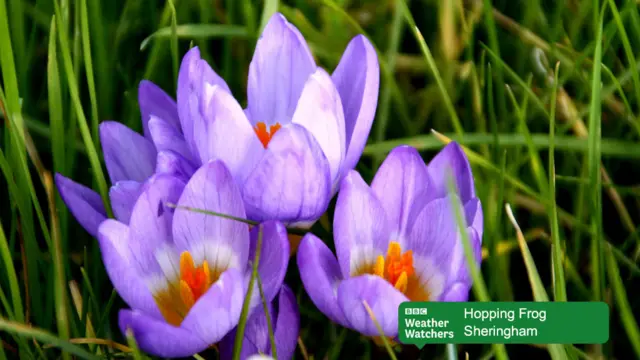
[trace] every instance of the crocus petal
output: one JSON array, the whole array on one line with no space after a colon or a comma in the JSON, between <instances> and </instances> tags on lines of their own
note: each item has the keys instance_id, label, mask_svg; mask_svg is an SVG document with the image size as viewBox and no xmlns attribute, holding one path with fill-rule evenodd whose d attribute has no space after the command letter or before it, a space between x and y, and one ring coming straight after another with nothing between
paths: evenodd
<instances>
[{"instance_id":1,"label":"crocus petal","mask_svg":"<svg viewBox=\"0 0 640 360\"><path fill-rule=\"evenodd\" d=\"M359 268L368 263L374 262L377 255L386 253L390 238L390 225L383 206L372 191L356 171L351 170L342 181L336 204L334 219L334 234L337 257L344 277L349 277Z\"/></svg>"},{"instance_id":2,"label":"crocus petal","mask_svg":"<svg viewBox=\"0 0 640 360\"><path fill-rule=\"evenodd\" d=\"M160 274L161 270L156 259L157 252L171 244L171 226L174 209L166 204L176 204L179 197L184 187L184 182L178 178L167 175L157 175L149 179L145 189L134 205L130 221L130 234L129 245L140 271L143 276Z\"/></svg>"},{"instance_id":3,"label":"crocus petal","mask_svg":"<svg viewBox=\"0 0 640 360\"><path fill-rule=\"evenodd\" d=\"M247 214L250 219L257 221L276 219L285 222L312 220L316 220L326 211L330 197L331 186L329 165L318 143L308 131L296 124L291 124L278 131L272 139L267 150L255 169L248 177L243 188L243 193Z\"/></svg>"},{"instance_id":4,"label":"crocus petal","mask_svg":"<svg viewBox=\"0 0 640 360\"><path fill-rule=\"evenodd\" d=\"M444 270L448 272L447 277L447 287L456 282L461 282L471 284L471 276L468 269L468 265L461 236L451 251L451 256L449 262ZM469 242L474 255L474 260L477 268L480 266L482 258L482 245L477 232L471 226L467 230Z\"/></svg>"},{"instance_id":5,"label":"crocus petal","mask_svg":"<svg viewBox=\"0 0 640 360\"><path fill-rule=\"evenodd\" d=\"M281 288L287 270L289 259L289 244L287 230L281 222L273 221L268 221L258 226L254 226L251 231L250 238L249 262L254 260L260 228L262 229L262 245L258 267L258 271L266 300L271 301ZM253 293L260 294L257 291Z\"/></svg>"},{"instance_id":6,"label":"crocus petal","mask_svg":"<svg viewBox=\"0 0 640 360\"><path fill-rule=\"evenodd\" d=\"M362 35L358 35L351 40L332 76L333 81L338 89L345 115L347 152L343 166L344 171L353 169L358 161L366 144L375 115L379 90L379 82L380 72L376 51L367 38Z\"/></svg>"},{"instance_id":7,"label":"crocus petal","mask_svg":"<svg viewBox=\"0 0 640 360\"><path fill-rule=\"evenodd\" d=\"M388 282L380 277L373 275L364 275L344 280L338 288L338 302L347 320L353 329L367 336L376 336L380 334L364 304L366 303L371 309L385 336L396 337L398 330L398 309L400 304L409 300Z\"/></svg>"},{"instance_id":8,"label":"crocus petal","mask_svg":"<svg viewBox=\"0 0 640 360\"><path fill-rule=\"evenodd\" d=\"M202 351L211 345L207 340L197 336L191 331L181 327L176 327L169 324L164 321L153 318L139 311L121 310L119 313L119 326L124 335L129 328L131 330L140 349L148 353L156 356L169 358L184 357L190 356Z\"/></svg>"},{"instance_id":9,"label":"crocus petal","mask_svg":"<svg viewBox=\"0 0 640 360\"><path fill-rule=\"evenodd\" d=\"M456 282L442 295L441 301L446 302L464 302L468 301L470 288L470 284L460 282Z\"/></svg>"},{"instance_id":10,"label":"crocus petal","mask_svg":"<svg viewBox=\"0 0 640 360\"><path fill-rule=\"evenodd\" d=\"M204 91L204 120L194 122L194 139L198 154L201 163L205 163L210 160L217 159L223 160L234 177L241 184L249 173L260 159L264 149L254 130L245 115L242 108L230 93L218 86L210 86L206 85Z\"/></svg>"},{"instance_id":11,"label":"crocus petal","mask_svg":"<svg viewBox=\"0 0 640 360\"><path fill-rule=\"evenodd\" d=\"M284 359L291 359L295 351L300 328L300 316L295 294L284 284L278 298L278 315L275 324L275 331L274 335L278 357Z\"/></svg>"},{"instance_id":12,"label":"crocus petal","mask_svg":"<svg viewBox=\"0 0 640 360\"><path fill-rule=\"evenodd\" d=\"M257 43L254 55L249 67L248 92L248 108L251 114L250 119L254 122L266 122L269 126L276 122L288 123L295 110L299 98L307 78L315 71L316 66L308 46L300 32L291 24L285 18L281 13L275 13L265 27Z\"/></svg>"},{"instance_id":13,"label":"crocus petal","mask_svg":"<svg viewBox=\"0 0 640 360\"><path fill-rule=\"evenodd\" d=\"M104 207L102 199L98 193L59 174L55 174L55 182L61 197L69 209L72 214L84 229L93 237L97 236L98 228L101 222L106 219L106 211Z\"/></svg>"},{"instance_id":14,"label":"crocus petal","mask_svg":"<svg viewBox=\"0 0 640 360\"><path fill-rule=\"evenodd\" d=\"M148 125L151 115L161 119L178 131L180 126L176 102L163 90L151 81L146 80L142 80L139 85L138 92L138 100L140 108L144 134L151 141L151 136Z\"/></svg>"},{"instance_id":15,"label":"crocus petal","mask_svg":"<svg viewBox=\"0 0 640 360\"><path fill-rule=\"evenodd\" d=\"M235 220L193 211L186 208L208 211L240 218L245 218L245 214L240 193L223 161L215 160L204 165L196 171L187 184L178 202L178 207L174 216L173 233L174 241L178 249L191 251L196 264L205 259L215 259L223 266L227 260L228 266L244 270L247 263L249 248L249 233L247 225Z\"/></svg>"},{"instance_id":16,"label":"crocus petal","mask_svg":"<svg viewBox=\"0 0 640 360\"><path fill-rule=\"evenodd\" d=\"M283 285L277 298L267 304L267 306L277 351L278 358L287 359L291 359L295 350L300 326L300 317L295 296L287 286ZM261 305L251 314L246 324L241 352L240 359L245 360L258 353L267 354L272 354L272 348L269 336L269 325L266 320L264 309ZM232 357L236 331L234 331L224 338L220 345L220 349L221 359L229 359Z\"/></svg>"},{"instance_id":17,"label":"crocus petal","mask_svg":"<svg viewBox=\"0 0 640 360\"><path fill-rule=\"evenodd\" d=\"M161 315L154 299L146 284L136 271L136 269L132 263L134 260L129 248L129 229L125 224L111 219L106 219L99 228L98 239L102 257L107 273L114 287L120 296L130 307L156 319L163 319Z\"/></svg>"},{"instance_id":18,"label":"crocus petal","mask_svg":"<svg viewBox=\"0 0 640 360\"><path fill-rule=\"evenodd\" d=\"M170 150L159 151L157 157L156 174L166 174L178 177L184 180L185 184L189 180L191 176L197 169L190 162L180 155Z\"/></svg>"},{"instance_id":19,"label":"crocus petal","mask_svg":"<svg viewBox=\"0 0 640 360\"><path fill-rule=\"evenodd\" d=\"M455 218L454 209L451 204L451 199L448 197L433 200L427 204L417 216L408 236L407 243L407 250L411 250L416 254L441 260L443 264L447 264L452 251L459 237L459 230Z\"/></svg>"},{"instance_id":20,"label":"crocus petal","mask_svg":"<svg viewBox=\"0 0 640 360\"><path fill-rule=\"evenodd\" d=\"M214 344L218 342L230 331L238 324L243 304L244 292L244 285L241 273L236 269L229 269L223 273L220 277L202 297L198 300L182 322L181 327L188 330L196 336L204 340L209 344Z\"/></svg>"},{"instance_id":21,"label":"crocus petal","mask_svg":"<svg viewBox=\"0 0 640 360\"><path fill-rule=\"evenodd\" d=\"M475 192L473 178L470 165L461 147L455 142L451 142L442 149L429 163L427 167L430 176L434 185L430 191L433 191L436 197L444 197L448 192L448 181L449 175L451 175L457 187L459 196L463 204L475 196Z\"/></svg>"},{"instance_id":22,"label":"crocus petal","mask_svg":"<svg viewBox=\"0 0 640 360\"><path fill-rule=\"evenodd\" d=\"M465 217L468 225L475 229L478 233L480 237L480 241L482 240L483 228L483 213L482 206L478 198L474 198L465 204Z\"/></svg>"},{"instance_id":23,"label":"crocus petal","mask_svg":"<svg viewBox=\"0 0 640 360\"><path fill-rule=\"evenodd\" d=\"M385 209L392 227L392 237L396 239L402 244L409 226L419 210L428 200L425 196L430 182L425 163L416 149L409 146L399 146L392 150L379 168L371 184L371 188Z\"/></svg>"},{"instance_id":24,"label":"crocus petal","mask_svg":"<svg viewBox=\"0 0 640 360\"><path fill-rule=\"evenodd\" d=\"M315 306L331 320L343 326L348 326L341 309L338 305L337 293L337 289L343 278L338 262L327 246L321 240L311 233L307 233L299 245L297 256L297 263L301 279L305 289Z\"/></svg>"},{"instance_id":25,"label":"crocus petal","mask_svg":"<svg viewBox=\"0 0 640 360\"><path fill-rule=\"evenodd\" d=\"M339 95L329 75L323 69L319 68L309 77L304 87L293 116L292 122L300 125L307 129L319 143L329 163L331 172L332 186L336 184L346 151L344 115Z\"/></svg>"},{"instance_id":26,"label":"crocus petal","mask_svg":"<svg viewBox=\"0 0 640 360\"><path fill-rule=\"evenodd\" d=\"M106 165L112 184L122 180L134 180L139 182L143 182L152 175L156 162L156 151L154 145L148 140L119 122L111 121L105 121L100 124L99 128L100 136Z\"/></svg>"},{"instance_id":27,"label":"crocus petal","mask_svg":"<svg viewBox=\"0 0 640 360\"><path fill-rule=\"evenodd\" d=\"M110 188L109 195L112 208L115 218L119 221L125 224L128 224L131 216L132 211L136 201L142 192L143 190L143 184L136 181L126 180L118 182Z\"/></svg>"},{"instance_id":28,"label":"crocus petal","mask_svg":"<svg viewBox=\"0 0 640 360\"><path fill-rule=\"evenodd\" d=\"M176 152L188 160L192 159L190 151L184 138L180 131L167 122L153 115L150 118L148 125L150 134L157 151L168 150Z\"/></svg>"},{"instance_id":29,"label":"crocus petal","mask_svg":"<svg viewBox=\"0 0 640 360\"><path fill-rule=\"evenodd\" d=\"M186 53L182 60L178 78L177 103L179 116L183 133L192 153L197 154L194 142L194 122L203 121L199 103L202 101L203 91L203 85L208 84L212 86L218 86L230 92L227 84L209 65L205 60L201 59L200 53L198 47L194 47Z\"/></svg>"}]
</instances>

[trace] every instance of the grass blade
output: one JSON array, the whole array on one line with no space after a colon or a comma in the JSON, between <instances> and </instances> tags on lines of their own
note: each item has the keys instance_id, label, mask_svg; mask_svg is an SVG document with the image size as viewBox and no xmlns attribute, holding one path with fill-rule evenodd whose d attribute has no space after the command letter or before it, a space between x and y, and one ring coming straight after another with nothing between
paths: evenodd
<instances>
[{"instance_id":1,"label":"grass blade","mask_svg":"<svg viewBox=\"0 0 640 360\"><path fill-rule=\"evenodd\" d=\"M245 27L237 25L213 24L182 24L175 27L175 36L179 39L200 39L223 38L248 38L248 33ZM170 38L173 30L172 27L165 27L158 30L143 40L140 46L140 50L145 50L152 40Z\"/></svg>"},{"instance_id":2,"label":"grass blade","mask_svg":"<svg viewBox=\"0 0 640 360\"><path fill-rule=\"evenodd\" d=\"M89 21L87 7L87 0L80 0L80 17L81 37L85 70L91 106L91 118L93 142L99 144L98 129L99 120L97 98L96 94L91 47L91 41L89 31Z\"/></svg>"}]
</instances>

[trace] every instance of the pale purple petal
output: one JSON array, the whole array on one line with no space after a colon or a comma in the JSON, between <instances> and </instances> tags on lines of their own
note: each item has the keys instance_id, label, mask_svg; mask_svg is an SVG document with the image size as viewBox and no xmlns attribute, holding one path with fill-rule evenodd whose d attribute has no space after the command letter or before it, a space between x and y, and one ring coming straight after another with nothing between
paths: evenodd
<instances>
[{"instance_id":1,"label":"pale purple petal","mask_svg":"<svg viewBox=\"0 0 640 360\"><path fill-rule=\"evenodd\" d=\"M121 310L119 313L119 326L124 335L129 328L131 330L140 349L149 354L166 358L185 357L193 355L204 350L212 344L196 335L191 331L181 327L176 327L169 324L162 320L155 319L139 311Z\"/></svg>"},{"instance_id":2,"label":"pale purple petal","mask_svg":"<svg viewBox=\"0 0 640 360\"><path fill-rule=\"evenodd\" d=\"M186 183L192 175L197 169L191 162L190 162L180 155L172 151L159 151L157 157L156 174L167 174L181 178Z\"/></svg>"},{"instance_id":3,"label":"pale purple petal","mask_svg":"<svg viewBox=\"0 0 640 360\"><path fill-rule=\"evenodd\" d=\"M355 270L367 263L374 262L377 255L386 253L390 238L390 231L391 227L384 208L373 192L356 171L351 170L342 181L337 200L334 217L334 236L337 256L342 272L345 277L351 276Z\"/></svg>"},{"instance_id":4,"label":"pale purple petal","mask_svg":"<svg viewBox=\"0 0 640 360\"><path fill-rule=\"evenodd\" d=\"M206 259L216 259L216 262L228 262L227 266L243 270L246 268L249 249L249 233L247 224L238 221L181 208L182 207L213 212L239 218L245 218L245 214L240 193L223 161L215 160L204 165L192 176L178 202L179 207L174 215L173 236L177 249L190 251L194 256L194 261Z\"/></svg>"},{"instance_id":5,"label":"pale purple petal","mask_svg":"<svg viewBox=\"0 0 640 360\"><path fill-rule=\"evenodd\" d=\"M483 213L482 206L479 199L474 198L465 204L465 216L468 226L470 226L476 230L480 237L480 241L482 240L483 228Z\"/></svg>"},{"instance_id":6,"label":"pale purple petal","mask_svg":"<svg viewBox=\"0 0 640 360\"><path fill-rule=\"evenodd\" d=\"M319 68L309 77L304 87L293 116L292 122L300 125L307 129L314 137L322 149L330 165L332 183L332 187L336 186L346 150L345 129L344 115L339 95L329 75L323 69Z\"/></svg>"},{"instance_id":7,"label":"pale purple petal","mask_svg":"<svg viewBox=\"0 0 640 360\"><path fill-rule=\"evenodd\" d=\"M194 124L200 121L204 121L200 112L201 106L200 104L203 100L203 86L206 84L213 86L218 86L230 92L229 88L223 79L218 75L213 70L205 60L201 59L198 47L194 47L186 53L182 60L178 78L177 103L181 126L183 133L192 153L197 153L194 142Z\"/></svg>"},{"instance_id":8,"label":"pale purple petal","mask_svg":"<svg viewBox=\"0 0 640 360\"><path fill-rule=\"evenodd\" d=\"M267 304L278 358L283 359L291 359L296 347L300 324L300 317L295 296L287 286L283 285L278 296L274 301ZM241 360L246 360L256 353L272 355L272 348L269 336L269 328L266 318L263 306L260 306L255 310L247 321L244 336L240 357ZM229 359L232 357L236 331L232 331L220 344L220 349L221 359Z\"/></svg>"},{"instance_id":9,"label":"pale purple petal","mask_svg":"<svg viewBox=\"0 0 640 360\"><path fill-rule=\"evenodd\" d=\"M143 184L139 182L130 180L124 180L118 182L110 188L109 194L111 205L115 218L119 221L128 225L134 205L143 190Z\"/></svg>"},{"instance_id":10,"label":"pale purple petal","mask_svg":"<svg viewBox=\"0 0 640 360\"><path fill-rule=\"evenodd\" d=\"M168 151L172 151L179 154L186 159L190 161L192 160L192 155L183 136L180 131L167 122L153 115L150 118L148 125L152 140L158 152L167 150Z\"/></svg>"},{"instance_id":11,"label":"pale purple petal","mask_svg":"<svg viewBox=\"0 0 640 360\"><path fill-rule=\"evenodd\" d=\"M452 285L443 295L440 301L447 302L464 302L468 301L471 284L458 282Z\"/></svg>"},{"instance_id":12,"label":"pale purple petal","mask_svg":"<svg viewBox=\"0 0 640 360\"><path fill-rule=\"evenodd\" d=\"M194 305L185 318L180 327L189 330L189 332L210 344L214 344L218 342L238 324L243 304L244 296L244 285L241 273L236 269L227 269L220 277Z\"/></svg>"},{"instance_id":13,"label":"pale purple petal","mask_svg":"<svg viewBox=\"0 0 640 360\"><path fill-rule=\"evenodd\" d=\"M417 216L407 238L406 247L403 251L412 250L416 255L437 260L439 264L449 266L453 251L460 237L458 226L456 222L454 210L451 204L451 200L448 195L447 197L436 199L427 204Z\"/></svg>"},{"instance_id":14,"label":"pale purple petal","mask_svg":"<svg viewBox=\"0 0 640 360\"><path fill-rule=\"evenodd\" d=\"M265 27L257 43L254 55L249 68L248 91L248 110L252 113L249 117L253 123L264 122L268 125L272 125L276 122L283 124L288 123L294 112L299 98L307 78L315 71L316 66L308 46L300 32L291 24L285 18L281 13L275 13Z\"/></svg>"},{"instance_id":15,"label":"pale purple petal","mask_svg":"<svg viewBox=\"0 0 640 360\"><path fill-rule=\"evenodd\" d=\"M460 282L468 284L472 283L471 275L468 269L468 264L461 237L460 237L451 252L452 254L448 265L443 268L447 275L447 287L451 286L453 283ZM477 232L471 226L467 230L469 242L474 255L474 260L477 268L479 269L482 259L482 244Z\"/></svg>"},{"instance_id":16,"label":"pale purple petal","mask_svg":"<svg viewBox=\"0 0 640 360\"><path fill-rule=\"evenodd\" d=\"M139 85L138 92L138 100L140 108L144 134L151 141L151 135L149 131L148 124L151 116L155 116L161 119L178 131L180 128L180 121L178 116L177 105L173 98L168 95L165 91L152 82L147 80L142 80Z\"/></svg>"},{"instance_id":17,"label":"pale purple petal","mask_svg":"<svg viewBox=\"0 0 640 360\"><path fill-rule=\"evenodd\" d=\"M276 344L277 354L278 358L285 359L292 359L297 345L297 340L300 328L300 316L295 294L285 285L283 285L277 300L278 304L277 317L275 323L275 331L274 336Z\"/></svg>"},{"instance_id":18,"label":"pale purple petal","mask_svg":"<svg viewBox=\"0 0 640 360\"><path fill-rule=\"evenodd\" d=\"M353 169L358 161L366 144L375 115L378 100L380 73L377 55L374 48L367 38L362 35L358 35L351 40L332 76L333 81L340 95L345 115L347 152L343 166L344 172Z\"/></svg>"},{"instance_id":19,"label":"pale purple petal","mask_svg":"<svg viewBox=\"0 0 640 360\"><path fill-rule=\"evenodd\" d=\"M462 148L455 142L451 142L442 149L429 163L427 167L429 174L434 185L430 191L433 191L436 197L444 197L448 192L448 180L451 174L458 190L458 195L464 205L467 202L475 196L474 183L470 165Z\"/></svg>"},{"instance_id":20,"label":"pale purple petal","mask_svg":"<svg viewBox=\"0 0 640 360\"><path fill-rule=\"evenodd\" d=\"M135 260L129 248L129 229L125 224L111 219L106 219L99 228L98 239L102 257L107 273L114 287L120 296L130 307L156 319L163 319L155 301L145 282L136 271L136 267L133 263Z\"/></svg>"},{"instance_id":21,"label":"pale purple petal","mask_svg":"<svg viewBox=\"0 0 640 360\"><path fill-rule=\"evenodd\" d=\"M255 165L260 159L265 150L248 120L245 116L242 108L230 93L219 87L206 85L204 89L204 99L202 112L205 120L194 123L194 137L195 145L198 151L197 156L202 164L210 160L217 159L223 160L238 183L242 184Z\"/></svg>"},{"instance_id":22,"label":"pale purple petal","mask_svg":"<svg viewBox=\"0 0 640 360\"><path fill-rule=\"evenodd\" d=\"M402 244L409 227L417 213L426 203L429 199L424 195L429 193L428 189L430 181L425 164L417 150L408 146L400 146L393 149L386 158L379 168L371 184L371 188L385 209L391 225L390 230L394 238Z\"/></svg>"},{"instance_id":23,"label":"pale purple petal","mask_svg":"<svg viewBox=\"0 0 640 360\"><path fill-rule=\"evenodd\" d=\"M243 188L243 197L249 218L256 221L275 219L285 222L316 220L326 211L330 198L331 183L329 165L316 140L303 128L295 124L291 124L278 131L272 139L265 154L246 181Z\"/></svg>"},{"instance_id":24,"label":"pale purple petal","mask_svg":"<svg viewBox=\"0 0 640 360\"><path fill-rule=\"evenodd\" d=\"M309 232L302 240L299 246L297 254L297 263L302 282L307 293L317 308L332 321L344 326L348 326L341 308L338 305L337 290L343 278L338 262L327 246L321 240Z\"/></svg>"},{"instance_id":25,"label":"pale purple petal","mask_svg":"<svg viewBox=\"0 0 640 360\"><path fill-rule=\"evenodd\" d=\"M156 258L157 253L172 243L171 227L174 209L166 204L176 204L185 185L183 181L178 178L167 175L156 175L149 180L144 191L134 205L130 221L130 237L129 246L142 275L146 276L161 273L161 269L158 264Z\"/></svg>"},{"instance_id":26,"label":"pale purple petal","mask_svg":"<svg viewBox=\"0 0 640 360\"><path fill-rule=\"evenodd\" d=\"M396 337L398 330L398 309L400 304L408 300L403 294L396 289L387 281L380 277L373 275L363 275L345 280L341 283L338 289L338 302L348 322L353 329L367 336L379 336L380 334L364 304L366 303L372 311L385 336L392 337Z\"/></svg>"},{"instance_id":27,"label":"pale purple petal","mask_svg":"<svg viewBox=\"0 0 640 360\"><path fill-rule=\"evenodd\" d=\"M80 224L91 236L96 237L100 223L106 219L106 211L104 207L103 202L99 194L92 190L65 177L60 174L55 174L55 182L61 197L69 209L72 214Z\"/></svg>"},{"instance_id":28,"label":"pale purple petal","mask_svg":"<svg viewBox=\"0 0 640 360\"><path fill-rule=\"evenodd\" d=\"M261 224L262 230L262 245L258 267L258 271L262 285L265 297L270 302L280 290L286 274L290 256L288 235L285 227L281 222L273 221L268 221ZM250 241L249 262L253 262L257 245L258 237L260 226L254 226L251 231L250 236Z\"/></svg>"},{"instance_id":29,"label":"pale purple petal","mask_svg":"<svg viewBox=\"0 0 640 360\"><path fill-rule=\"evenodd\" d=\"M156 164L156 151L153 143L141 135L135 132L119 122L111 121L105 121L100 124L99 129L106 167L112 184L122 180L131 180L143 182L152 175Z\"/></svg>"}]
</instances>

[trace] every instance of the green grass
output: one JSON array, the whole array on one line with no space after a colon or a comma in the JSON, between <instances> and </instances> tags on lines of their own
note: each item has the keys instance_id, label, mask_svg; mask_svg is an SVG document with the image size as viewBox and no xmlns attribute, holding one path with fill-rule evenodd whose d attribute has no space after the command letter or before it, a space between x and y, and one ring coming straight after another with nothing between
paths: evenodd
<instances>
[{"instance_id":1,"label":"green grass","mask_svg":"<svg viewBox=\"0 0 640 360\"><path fill-rule=\"evenodd\" d=\"M179 60L190 46L199 45L203 56L226 81L239 101L245 104L248 67L259 33L273 13L280 10L305 36L319 64L332 72L351 36L365 33L379 53L381 84L377 115L358 169L369 182L388 151L401 144L413 145L423 154L426 162L450 139L462 143L472 165L485 218L483 246L486 254L481 270L474 273L473 301L606 301L611 307L610 341L602 346L462 345L427 346L421 351L414 347L378 346L357 334L331 323L318 311L304 292L293 260L286 278L298 299L301 312L300 344L295 359L361 359L465 359L517 359L527 355L553 359L640 358L638 278L640 274L640 75L640 10L635 0L528 1L517 7L505 0L390 1L306 0L273 1L135 0L111 1L101 0L0 0L0 301L0 359L151 357L139 352L134 340L119 333L116 314L124 305L106 277L97 243L72 218L51 181L57 171L99 192L108 208L108 188L98 130L100 121L117 120L141 132L137 94L138 82L147 78L175 96ZM215 359L216 351L201 353L198 358ZM316 234L330 239L318 224Z\"/></svg>"}]
</instances>

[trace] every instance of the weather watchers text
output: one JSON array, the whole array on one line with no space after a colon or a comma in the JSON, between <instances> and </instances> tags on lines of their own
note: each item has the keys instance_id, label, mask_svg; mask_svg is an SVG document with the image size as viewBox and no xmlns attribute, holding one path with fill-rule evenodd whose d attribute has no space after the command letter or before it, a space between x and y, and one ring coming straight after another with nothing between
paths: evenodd
<instances>
[{"instance_id":1,"label":"weather watchers text","mask_svg":"<svg viewBox=\"0 0 640 360\"><path fill-rule=\"evenodd\" d=\"M398 328L398 336L401 342L407 344L415 344L421 347L427 344L448 343L468 344L493 343L560 344L601 344L609 340L609 309L606 303L598 302L458 302L453 303L431 302L405 302L399 307Z\"/></svg>"}]
</instances>

